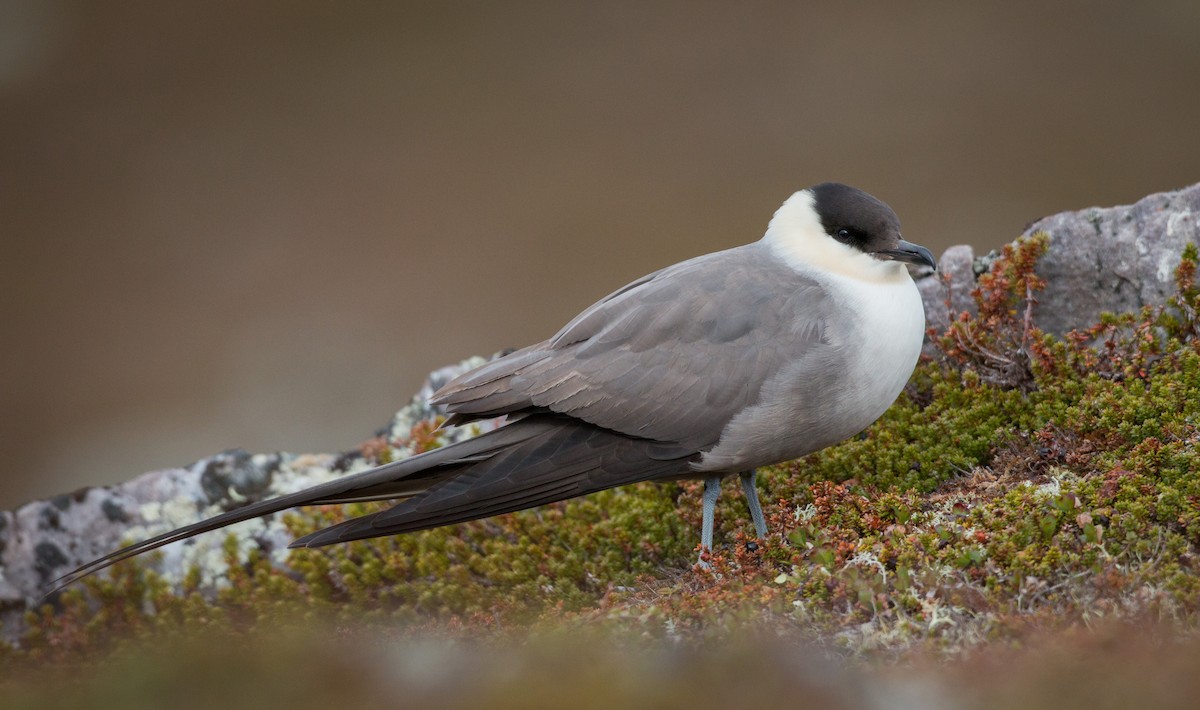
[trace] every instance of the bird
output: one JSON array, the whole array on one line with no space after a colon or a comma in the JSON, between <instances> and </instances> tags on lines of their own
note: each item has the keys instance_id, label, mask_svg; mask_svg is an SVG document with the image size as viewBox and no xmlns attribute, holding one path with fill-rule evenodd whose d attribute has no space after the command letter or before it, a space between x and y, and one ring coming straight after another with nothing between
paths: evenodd
<instances>
[{"instance_id":1,"label":"bird","mask_svg":"<svg viewBox=\"0 0 1200 710\"><path fill-rule=\"evenodd\" d=\"M341 522L295 539L289 547L314 547L433 528L498 515L643 481L703 480L701 555L713 549L714 510L723 478L738 475L757 538L768 536L756 483L757 468L803 457L861 432L885 412L901 392L918 362L924 335L924 308L906 264L937 266L930 250L902 239L899 219L889 205L858 188L829 181L795 192L776 210L760 240L677 263L637 279L587 308L549 339L514 351L461 374L432 395L432 403L446 408L445 427L504 417L504 424L478 436L276 498L259 501L136 543L88 563L55 581L55 591L119 561L211 530L294 507L398 499L394 506Z\"/></svg>"}]
</instances>

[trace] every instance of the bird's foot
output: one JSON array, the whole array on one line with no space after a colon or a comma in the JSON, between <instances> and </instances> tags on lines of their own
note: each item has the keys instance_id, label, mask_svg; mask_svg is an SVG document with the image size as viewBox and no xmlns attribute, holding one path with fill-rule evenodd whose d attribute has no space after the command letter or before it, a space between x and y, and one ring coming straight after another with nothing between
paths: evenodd
<instances>
[{"instance_id":1,"label":"bird's foot","mask_svg":"<svg viewBox=\"0 0 1200 710\"><path fill-rule=\"evenodd\" d=\"M717 571L716 564L717 560L712 550L702 545L697 545L697 561L692 568L694 572L706 574L717 580L722 579L722 574Z\"/></svg>"}]
</instances>

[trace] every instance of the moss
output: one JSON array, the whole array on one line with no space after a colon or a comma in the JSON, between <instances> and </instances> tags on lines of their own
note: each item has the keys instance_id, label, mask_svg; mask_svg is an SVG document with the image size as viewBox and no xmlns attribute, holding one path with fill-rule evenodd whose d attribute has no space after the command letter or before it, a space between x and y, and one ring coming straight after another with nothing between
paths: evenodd
<instances>
[{"instance_id":1,"label":"moss","mask_svg":"<svg viewBox=\"0 0 1200 710\"><path fill-rule=\"evenodd\" d=\"M66 593L56 608L39 609L19 649L4 649L5 669L44 664L68 666L150 639L199 633L234 640L329 622L336 628L400 628L445 637L523 638L530 634L571 635L602 633L629 640L723 640L751 630L818 643L839 654L888 658L924 652L956 656L982 645L1016 645L1028 633L1150 614L1189 629L1200 605L1200 290L1195 286L1196 249L1185 251L1176 277L1177 294L1161 307L1104 319L1093 327L1055 339L1033 326L1039 280L1033 270L1046 241L1038 237L1016 243L997 260L975 294L979 316L962 316L935 337L940 354L923 361L899 401L863 435L796 462L763 469L760 478L771 535L755 546L741 496L723 496L718 509L718 544L711 573L693 567L700 512L700 483L644 484L451 528L290 553L284 571L229 537L227 585L210 598L195 593L199 572L177 594L135 561ZM305 510L286 518L296 536L375 508L366 504ZM434 428L426 426L412 436L418 449L440 445Z\"/></svg>"}]
</instances>

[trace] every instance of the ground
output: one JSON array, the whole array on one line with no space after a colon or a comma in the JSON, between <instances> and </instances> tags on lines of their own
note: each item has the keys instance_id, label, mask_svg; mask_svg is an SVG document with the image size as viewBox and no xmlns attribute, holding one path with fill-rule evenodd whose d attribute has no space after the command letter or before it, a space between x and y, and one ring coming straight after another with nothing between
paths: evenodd
<instances>
[{"instance_id":1,"label":"ground","mask_svg":"<svg viewBox=\"0 0 1200 710\"><path fill-rule=\"evenodd\" d=\"M230 583L212 597L172 589L134 560L77 587L30 616L31 629L18 648L0 649L0 689L32 707L134 705L167 691L190 697L268 698L305 708L343 699L432 698L463 707L488 697L536 705L554 698L583 706L662 699L699 705L807 699L817 707L1046 707L1063 705L1185 707L1197 692L1195 618L1200 606L1200 327L1195 248L1185 251L1172 300L1056 339L1036 329L1037 261L1047 241L1037 236L1010 245L979 282L975 315L964 314L943 333L931 333L939 354L922 362L898 402L862 435L802 460L762 470L758 479L771 534L757 542L739 496L723 496L711 571L695 566L701 484L644 484L452 528L291 553L285 570L229 539ZM296 512L288 522L297 536L370 508L367 504ZM437 433L428 425L412 431L406 446L437 446ZM71 676L68 690L46 680Z\"/></svg>"}]
</instances>

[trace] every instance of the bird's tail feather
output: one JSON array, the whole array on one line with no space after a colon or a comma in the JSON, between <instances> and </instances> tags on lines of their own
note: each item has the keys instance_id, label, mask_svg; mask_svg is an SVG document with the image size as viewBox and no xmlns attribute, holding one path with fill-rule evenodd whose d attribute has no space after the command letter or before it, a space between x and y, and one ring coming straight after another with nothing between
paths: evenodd
<instances>
[{"instance_id":1,"label":"bird's tail feather","mask_svg":"<svg viewBox=\"0 0 1200 710\"><path fill-rule=\"evenodd\" d=\"M340 523L297 539L291 547L313 547L373 537L398 534L454 524L537 506L639 481L683 475L691 471L692 452L682 448L627 436L570 419L550 419L555 424L541 427L533 435L516 442L487 459L457 465L453 474L430 486L428 490L389 509ZM508 425L518 426L526 422L542 421L540 417Z\"/></svg>"},{"instance_id":2,"label":"bird's tail feather","mask_svg":"<svg viewBox=\"0 0 1200 710\"><path fill-rule=\"evenodd\" d=\"M295 540L291 547L313 547L339 542L409 532L482 518L540 505L638 481L689 473L692 452L672 445L632 438L575 420L553 416L535 416L521 419L475 438L269 500L256 502L193 524L143 540L88 563L53 582L47 596L91 574L145 552L238 522L300 506L332 504L412 496L393 508L331 526Z\"/></svg>"},{"instance_id":3,"label":"bird's tail feather","mask_svg":"<svg viewBox=\"0 0 1200 710\"><path fill-rule=\"evenodd\" d=\"M341 478L290 494L249 504L193 524L143 540L87 563L53 582L46 594L50 595L81 579L116 563L169 544L253 518L299 506L332 504L385 499L415 495L441 482L461 466L484 460L538 433L540 427L508 425L468 440L436 449L373 469Z\"/></svg>"}]
</instances>

